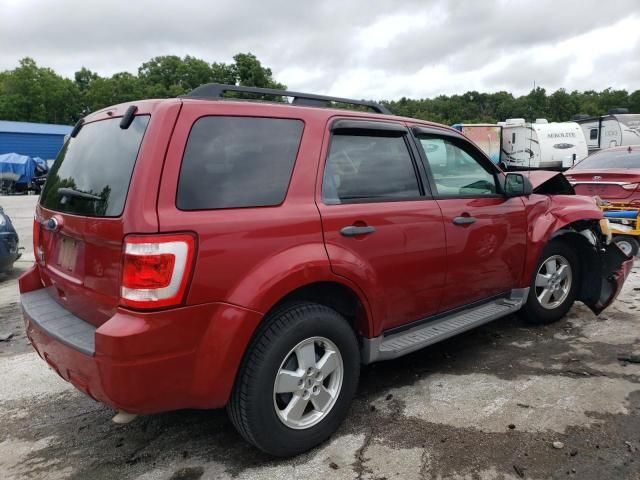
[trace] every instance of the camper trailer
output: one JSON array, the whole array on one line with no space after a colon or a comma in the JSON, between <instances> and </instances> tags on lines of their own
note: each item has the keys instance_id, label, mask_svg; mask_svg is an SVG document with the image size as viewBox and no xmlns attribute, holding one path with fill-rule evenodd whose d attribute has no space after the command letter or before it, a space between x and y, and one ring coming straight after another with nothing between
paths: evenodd
<instances>
[{"instance_id":1,"label":"camper trailer","mask_svg":"<svg viewBox=\"0 0 640 480\"><path fill-rule=\"evenodd\" d=\"M574 122L550 123L545 119L538 119L533 123L529 123L520 118L506 120L495 125L485 124L457 124L453 126L472 140L493 160L506 170L550 169L555 170L566 170L587 156L587 147L583 132L579 125ZM498 130L500 140L489 141L492 135L487 127L491 127ZM494 160L496 144L500 146L499 161Z\"/></svg>"},{"instance_id":2,"label":"camper trailer","mask_svg":"<svg viewBox=\"0 0 640 480\"><path fill-rule=\"evenodd\" d=\"M599 150L614 147L640 144L640 114L629 114L627 109L611 109L608 115L596 117L592 117L582 114L574 116L574 120L580 125L584 133L587 143L589 154Z\"/></svg>"},{"instance_id":3,"label":"camper trailer","mask_svg":"<svg viewBox=\"0 0 640 480\"><path fill-rule=\"evenodd\" d=\"M582 130L578 124L574 122L548 123L546 119L538 119L533 123L527 123L522 119L508 119L504 124L502 130L502 148L501 163L509 169L543 169L566 170L587 156L588 152L585 138Z\"/></svg>"}]
</instances>

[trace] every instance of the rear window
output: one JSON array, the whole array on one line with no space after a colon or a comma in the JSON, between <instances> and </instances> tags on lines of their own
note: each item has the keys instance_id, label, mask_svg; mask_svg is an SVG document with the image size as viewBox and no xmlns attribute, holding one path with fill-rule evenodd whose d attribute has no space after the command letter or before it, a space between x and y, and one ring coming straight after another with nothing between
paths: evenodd
<instances>
[{"instance_id":1,"label":"rear window","mask_svg":"<svg viewBox=\"0 0 640 480\"><path fill-rule=\"evenodd\" d=\"M596 153L588 157L573 167L574 170L589 169L607 169L611 168L628 169L640 169L640 150L635 150L621 149L623 150L609 151L604 151Z\"/></svg>"},{"instance_id":2,"label":"rear window","mask_svg":"<svg viewBox=\"0 0 640 480\"><path fill-rule=\"evenodd\" d=\"M198 119L194 124L189 135L181 167L177 196L177 208L184 210L192 210L270 206L278 205L284 200L297 154L304 123L298 120L268 118L211 116Z\"/></svg>"},{"instance_id":3,"label":"rear window","mask_svg":"<svg viewBox=\"0 0 640 480\"><path fill-rule=\"evenodd\" d=\"M51 168L40 202L43 207L56 211L88 216L109 217L119 216L123 210L136 158L150 117L146 115L135 117L128 129L120 129L120 118L116 118L90 123L83 126L76 137L66 142Z\"/></svg>"}]
</instances>

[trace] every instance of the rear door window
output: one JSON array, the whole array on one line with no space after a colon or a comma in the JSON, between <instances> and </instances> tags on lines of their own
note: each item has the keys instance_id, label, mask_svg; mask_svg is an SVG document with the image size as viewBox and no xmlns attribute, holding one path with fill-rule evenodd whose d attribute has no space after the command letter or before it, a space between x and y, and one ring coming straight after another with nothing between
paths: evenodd
<instances>
[{"instance_id":1,"label":"rear door window","mask_svg":"<svg viewBox=\"0 0 640 480\"><path fill-rule=\"evenodd\" d=\"M120 117L86 124L82 127L77 136L66 142L52 166L40 199L41 206L55 211L87 216L116 217L122 213L137 155L150 117L146 115L136 116L127 130L120 128Z\"/></svg>"},{"instance_id":2,"label":"rear door window","mask_svg":"<svg viewBox=\"0 0 640 480\"><path fill-rule=\"evenodd\" d=\"M302 120L249 117L210 116L198 119L191 129L182 162L177 193L177 208L184 210L193 210L272 206L279 205L285 198L304 127Z\"/></svg>"},{"instance_id":3,"label":"rear door window","mask_svg":"<svg viewBox=\"0 0 640 480\"><path fill-rule=\"evenodd\" d=\"M406 144L404 136L376 136L364 134L333 134L331 145L325 168L323 180L323 203L328 204L391 201L414 199L421 196L421 192L413 161Z\"/></svg>"}]
</instances>

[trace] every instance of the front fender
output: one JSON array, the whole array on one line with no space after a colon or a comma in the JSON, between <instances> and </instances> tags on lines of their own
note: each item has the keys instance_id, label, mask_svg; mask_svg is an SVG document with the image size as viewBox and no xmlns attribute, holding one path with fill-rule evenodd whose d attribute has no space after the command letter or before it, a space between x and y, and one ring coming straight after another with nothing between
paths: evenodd
<instances>
[{"instance_id":1,"label":"front fender","mask_svg":"<svg viewBox=\"0 0 640 480\"><path fill-rule=\"evenodd\" d=\"M577 196L566 196L562 195L552 196L534 194L530 196L526 205L528 232L527 250L525 258L525 262L520 287L524 288L529 285L536 268L545 245L559 232L578 221L593 220L597 221L603 218L603 214L591 197Z\"/></svg>"}]
</instances>

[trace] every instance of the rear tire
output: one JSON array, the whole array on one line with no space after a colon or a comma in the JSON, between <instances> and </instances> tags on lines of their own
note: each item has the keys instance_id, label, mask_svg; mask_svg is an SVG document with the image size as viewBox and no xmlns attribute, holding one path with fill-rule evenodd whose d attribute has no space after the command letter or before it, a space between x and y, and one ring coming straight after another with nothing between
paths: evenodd
<instances>
[{"instance_id":1,"label":"rear tire","mask_svg":"<svg viewBox=\"0 0 640 480\"><path fill-rule=\"evenodd\" d=\"M613 237L613 240L623 252L627 255L635 257L637 256L640 249L640 244L637 239L632 236L626 235L617 235Z\"/></svg>"},{"instance_id":2,"label":"rear tire","mask_svg":"<svg viewBox=\"0 0 640 480\"><path fill-rule=\"evenodd\" d=\"M576 299L580 278L580 265L578 257L568 244L561 240L553 240L546 245L534 273L530 286L529 296L522 310L525 320L532 324L549 324L560 320L569 311Z\"/></svg>"},{"instance_id":3,"label":"rear tire","mask_svg":"<svg viewBox=\"0 0 640 480\"><path fill-rule=\"evenodd\" d=\"M359 348L355 334L345 319L329 307L312 303L294 303L279 309L268 316L258 330L248 349L239 371L227 409L230 419L238 431L246 440L265 452L275 456L285 457L299 454L320 444L336 431L347 414L357 387L360 365Z\"/></svg>"}]
</instances>

